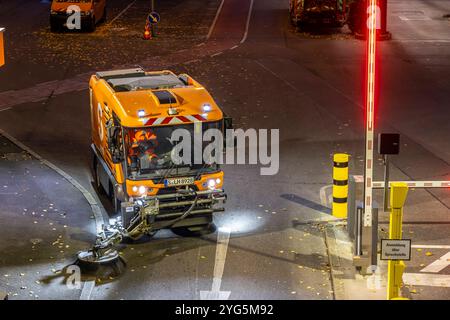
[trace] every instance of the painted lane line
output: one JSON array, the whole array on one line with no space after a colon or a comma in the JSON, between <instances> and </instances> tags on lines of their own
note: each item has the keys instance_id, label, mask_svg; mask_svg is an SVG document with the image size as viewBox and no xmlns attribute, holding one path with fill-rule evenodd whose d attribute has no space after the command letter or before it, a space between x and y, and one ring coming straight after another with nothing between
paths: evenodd
<instances>
[{"instance_id":1,"label":"painted lane line","mask_svg":"<svg viewBox=\"0 0 450 320\"><path fill-rule=\"evenodd\" d=\"M236 45L232 47L231 46L230 50L233 50L239 47L239 45Z\"/></svg>"},{"instance_id":2,"label":"painted lane line","mask_svg":"<svg viewBox=\"0 0 450 320\"><path fill-rule=\"evenodd\" d=\"M421 39L423 40L417 39L402 39L404 40L399 39L397 40L393 39L389 41L391 42L404 43L450 43L450 39Z\"/></svg>"},{"instance_id":3,"label":"painted lane line","mask_svg":"<svg viewBox=\"0 0 450 320\"><path fill-rule=\"evenodd\" d=\"M222 10L225 0L222 0L217 11L214 19L211 25L208 33L206 37L206 40L208 40L211 36L216 24Z\"/></svg>"},{"instance_id":4,"label":"painted lane line","mask_svg":"<svg viewBox=\"0 0 450 320\"><path fill-rule=\"evenodd\" d=\"M431 274L411 273L403 273L403 283L407 285L420 286L443 287L450 288L450 276L448 275Z\"/></svg>"},{"instance_id":5,"label":"painted lane line","mask_svg":"<svg viewBox=\"0 0 450 320\"><path fill-rule=\"evenodd\" d=\"M83 286L82 292L80 296L80 300L90 300L91 295L93 290L95 286L95 281L86 281Z\"/></svg>"},{"instance_id":6,"label":"painted lane line","mask_svg":"<svg viewBox=\"0 0 450 320\"><path fill-rule=\"evenodd\" d=\"M419 271L422 272L437 273L443 270L449 266L450 264L450 252L449 252L437 260L427 266L421 270Z\"/></svg>"},{"instance_id":7,"label":"painted lane line","mask_svg":"<svg viewBox=\"0 0 450 320\"><path fill-rule=\"evenodd\" d=\"M212 287L211 291L200 291L200 299L203 300L228 300L228 299L232 291L220 291L224 269L231 230L224 228L220 228L218 231L215 262Z\"/></svg>"},{"instance_id":8,"label":"painted lane line","mask_svg":"<svg viewBox=\"0 0 450 320\"><path fill-rule=\"evenodd\" d=\"M5 107L7 108L0 109L0 112L5 111L12 109L11 107Z\"/></svg>"},{"instance_id":9,"label":"painted lane line","mask_svg":"<svg viewBox=\"0 0 450 320\"><path fill-rule=\"evenodd\" d=\"M413 248L424 249L450 249L450 245L412 245L411 247Z\"/></svg>"},{"instance_id":10,"label":"painted lane line","mask_svg":"<svg viewBox=\"0 0 450 320\"><path fill-rule=\"evenodd\" d=\"M247 15L246 27L244 35L241 41L240 40L240 44L242 44L247 40L249 28L251 18L253 9L254 0L251 0L248 16Z\"/></svg>"},{"instance_id":11,"label":"painted lane line","mask_svg":"<svg viewBox=\"0 0 450 320\"><path fill-rule=\"evenodd\" d=\"M71 176L63 170L44 158L34 151L15 138L4 131L5 130L0 129L0 134L9 140L20 148L24 150L45 165L59 174L81 192L89 204L93 213L95 221L96 227L96 233L102 232L102 228L105 223L103 217L100 205L95 199L93 195ZM85 283L82 289L80 299L85 298L89 299L92 292L91 286L95 286L95 281L89 281Z\"/></svg>"},{"instance_id":12,"label":"painted lane line","mask_svg":"<svg viewBox=\"0 0 450 320\"><path fill-rule=\"evenodd\" d=\"M212 54L211 57L215 57L220 55L224 53L222 52L217 52L219 53Z\"/></svg>"},{"instance_id":13,"label":"painted lane line","mask_svg":"<svg viewBox=\"0 0 450 320\"><path fill-rule=\"evenodd\" d=\"M135 0L126 7L115 17L107 24L109 26L110 25L120 17L127 11L128 11L129 8L134 5L137 0Z\"/></svg>"}]
</instances>

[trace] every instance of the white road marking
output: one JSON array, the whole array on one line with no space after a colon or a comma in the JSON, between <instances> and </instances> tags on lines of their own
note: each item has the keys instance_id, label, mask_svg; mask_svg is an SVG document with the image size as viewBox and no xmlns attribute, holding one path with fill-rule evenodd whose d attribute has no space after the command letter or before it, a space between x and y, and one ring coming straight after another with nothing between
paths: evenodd
<instances>
[{"instance_id":1,"label":"white road marking","mask_svg":"<svg viewBox=\"0 0 450 320\"><path fill-rule=\"evenodd\" d=\"M108 27L110 25L126 12L137 0L135 0L131 3L125 8L115 17L108 23L107 22Z\"/></svg>"},{"instance_id":2,"label":"white road marking","mask_svg":"<svg viewBox=\"0 0 450 320\"><path fill-rule=\"evenodd\" d=\"M450 276L448 275L431 274L411 273L403 273L403 283L407 285L420 286L445 287L450 288Z\"/></svg>"},{"instance_id":3,"label":"white road marking","mask_svg":"<svg viewBox=\"0 0 450 320\"><path fill-rule=\"evenodd\" d=\"M450 252L449 252L437 260L427 266L421 270L419 271L422 272L437 273L443 270L449 266L450 264Z\"/></svg>"},{"instance_id":4,"label":"white road marking","mask_svg":"<svg viewBox=\"0 0 450 320\"><path fill-rule=\"evenodd\" d=\"M95 219L96 229L97 234L102 231L102 227L105 223L101 211L100 204L95 200L94 196L77 181L71 176L63 170L44 158L21 142L4 131L0 128L0 134L2 135L16 145L27 152L42 163L59 174L81 192L91 207ZM83 287L81 294L80 299L84 299L85 298L89 299L92 292L92 289L95 285L95 281L87 281Z\"/></svg>"},{"instance_id":5,"label":"white road marking","mask_svg":"<svg viewBox=\"0 0 450 320\"><path fill-rule=\"evenodd\" d=\"M227 300L232 292L230 291L220 291L221 284L223 275L229 241L230 235L231 230L224 228L219 228L218 233L214 271L213 276L212 291L200 291L200 300Z\"/></svg>"},{"instance_id":6,"label":"white road marking","mask_svg":"<svg viewBox=\"0 0 450 320\"><path fill-rule=\"evenodd\" d=\"M8 108L0 109L0 112L5 111L12 109L11 107L6 107Z\"/></svg>"},{"instance_id":7,"label":"white road marking","mask_svg":"<svg viewBox=\"0 0 450 320\"><path fill-rule=\"evenodd\" d=\"M411 247L413 248L424 249L450 249L450 245L412 245Z\"/></svg>"},{"instance_id":8,"label":"white road marking","mask_svg":"<svg viewBox=\"0 0 450 320\"><path fill-rule=\"evenodd\" d=\"M399 15L401 16L398 16L401 20L406 21L423 21L432 20L429 17L425 16L412 16L406 17L408 16Z\"/></svg>"},{"instance_id":9,"label":"white road marking","mask_svg":"<svg viewBox=\"0 0 450 320\"><path fill-rule=\"evenodd\" d=\"M224 52L217 52L219 53L212 54L211 57L215 57L220 55Z\"/></svg>"},{"instance_id":10,"label":"white road marking","mask_svg":"<svg viewBox=\"0 0 450 320\"><path fill-rule=\"evenodd\" d=\"M83 288L80 296L80 300L90 300L91 295L94 287L95 287L95 281L86 281L83 286Z\"/></svg>"},{"instance_id":11,"label":"white road marking","mask_svg":"<svg viewBox=\"0 0 450 320\"><path fill-rule=\"evenodd\" d=\"M217 11L214 19L207 35L206 39L207 41L210 37L214 29L217 22L218 18L220 15L222 8L224 4L225 0L222 0L220 5Z\"/></svg>"},{"instance_id":12,"label":"white road marking","mask_svg":"<svg viewBox=\"0 0 450 320\"><path fill-rule=\"evenodd\" d=\"M239 47L240 46L236 45L232 47L231 46L230 50L233 50Z\"/></svg>"},{"instance_id":13,"label":"white road marking","mask_svg":"<svg viewBox=\"0 0 450 320\"><path fill-rule=\"evenodd\" d=\"M254 0L251 0L249 11L247 19L245 32L243 37L241 41L240 42L242 45L247 39L249 28L250 22L253 9Z\"/></svg>"},{"instance_id":14,"label":"white road marking","mask_svg":"<svg viewBox=\"0 0 450 320\"><path fill-rule=\"evenodd\" d=\"M391 42L406 43L450 43L450 39L421 39L423 40L417 39L401 39L395 40L397 39L393 39L389 41Z\"/></svg>"}]
</instances>

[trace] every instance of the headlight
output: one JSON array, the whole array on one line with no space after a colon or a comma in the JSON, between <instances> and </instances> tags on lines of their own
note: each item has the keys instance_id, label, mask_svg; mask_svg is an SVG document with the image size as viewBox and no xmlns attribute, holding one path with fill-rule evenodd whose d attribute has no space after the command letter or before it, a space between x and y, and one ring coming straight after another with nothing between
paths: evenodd
<instances>
[{"instance_id":1,"label":"headlight","mask_svg":"<svg viewBox=\"0 0 450 320\"><path fill-rule=\"evenodd\" d=\"M209 179L211 180L208 180L208 188L213 189L215 189L216 183L217 182L213 179Z\"/></svg>"},{"instance_id":2,"label":"headlight","mask_svg":"<svg viewBox=\"0 0 450 320\"><path fill-rule=\"evenodd\" d=\"M142 195L146 194L148 190L147 189L145 186L133 186L131 189L133 193L140 193L138 194Z\"/></svg>"},{"instance_id":3,"label":"headlight","mask_svg":"<svg viewBox=\"0 0 450 320\"><path fill-rule=\"evenodd\" d=\"M205 104L204 103L202 107L203 111L204 112L210 112L212 110L212 106L210 104L206 103Z\"/></svg>"},{"instance_id":4,"label":"headlight","mask_svg":"<svg viewBox=\"0 0 450 320\"><path fill-rule=\"evenodd\" d=\"M209 179L207 182L207 184L208 188L212 190L216 189L217 185L219 185L221 183L221 179L219 178L215 178L217 179Z\"/></svg>"},{"instance_id":5,"label":"headlight","mask_svg":"<svg viewBox=\"0 0 450 320\"><path fill-rule=\"evenodd\" d=\"M147 190L148 189L144 186L140 186L139 189L139 194L143 195L146 194Z\"/></svg>"}]
</instances>

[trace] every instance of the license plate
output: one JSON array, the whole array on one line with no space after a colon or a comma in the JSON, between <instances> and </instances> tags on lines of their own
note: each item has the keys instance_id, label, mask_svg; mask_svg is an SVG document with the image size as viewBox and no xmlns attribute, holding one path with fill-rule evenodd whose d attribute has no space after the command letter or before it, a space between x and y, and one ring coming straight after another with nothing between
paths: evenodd
<instances>
[{"instance_id":1,"label":"license plate","mask_svg":"<svg viewBox=\"0 0 450 320\"><path fill-rule=\"evenodd\" d=\"M166 187L178 186L189 185L194 183L194 177L182 177L178 178L172 178L166 179L165 178L164 183Z\"/></svg>"}]
</instances>

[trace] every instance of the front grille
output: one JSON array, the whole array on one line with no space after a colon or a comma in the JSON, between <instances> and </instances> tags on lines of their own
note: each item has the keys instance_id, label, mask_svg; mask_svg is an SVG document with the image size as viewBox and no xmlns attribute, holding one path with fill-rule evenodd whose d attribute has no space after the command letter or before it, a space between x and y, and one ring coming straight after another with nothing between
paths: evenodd
<instances>
[{"instance_id":1,"label":"front grille","mask_svg":"<svg viewBox=\"0 0 450 320\"><path fill-rule=\"evenodd\" d=\"M179 187L167 187L159 189L157 195L161 195L177 193L179 191L177 190L183 188L184 190L185 186L181 186ZM191 185L189 186L192 190L197 191L198 191L198 189L195 185Z\"/></svg>"},{"instance_id":2,"label":"front grille","mask_svg":"<svg viewBox=\"0 0 450 320\"><path fill-rule=\"evenodd\" d=\"M160 199L159 201L160 205L162 204L173 203L173 205L169 207L164 208L160 208L159 214L159 218L164 220L164 215L170 213L183 212L187 211L191 205L177 205L177 203L188 201L193 201L196 197L193 195L184 195L180 196L176 196L168 198ZM163 188L158 191L157 195L177 194L177 187L166 187L168 188ZM193 210L205 209L209 209L211 206L211 204L197 204ZM202 196L198 196L198 200L203 199L208 199L207 194ZM198 189L195 185L191 185L190 188L198 192ZM178 188L183 188L182 186Z\"/></svg>"}]
</instances>

